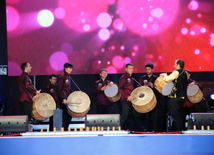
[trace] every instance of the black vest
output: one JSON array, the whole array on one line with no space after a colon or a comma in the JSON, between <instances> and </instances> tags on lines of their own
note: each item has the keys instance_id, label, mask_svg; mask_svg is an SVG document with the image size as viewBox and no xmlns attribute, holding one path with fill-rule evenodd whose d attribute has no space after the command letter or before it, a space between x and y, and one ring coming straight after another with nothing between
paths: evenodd
<instances>
[{"instance_id":1,"label":"black vest","mask_svg":"<svg viewBox=\"0 0 214 155\"><path fill-rule=\"evenodd\" d=\"M178 78L172 81L174 85L173 89L170 95L168 96L171 98L175 98L186 97L187 93L187 76L185 72L185 71L182 70L184 69L178 69L177 72L178 70L179 74Z\"/></svg>"}]
</instances>

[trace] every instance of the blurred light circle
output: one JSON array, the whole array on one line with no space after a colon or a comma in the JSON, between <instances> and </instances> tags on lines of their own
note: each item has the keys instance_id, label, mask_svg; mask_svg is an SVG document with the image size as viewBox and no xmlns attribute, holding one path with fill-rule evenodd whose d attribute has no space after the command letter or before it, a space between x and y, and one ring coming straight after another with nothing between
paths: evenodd
<instances>
[{"instance_id":1,"label":"blurred light circle","mask_svg":"<svg viewBox=\"0 0 214 155\"><path fill-rule=\"evenodd\" d=\"M54 17L51 11L47 10L44 10L40 11L37 17L37 20L40 25L44 27L48 27L52 25L54 21Z\"/></svg>"},{"instance_id":2,"label":"blurred light circle","mask_svg":"<svg viewBox=\"0 0 214 155\"><path fill-rule=\"evenodd\" d=\"M123 21L120 19L115 19L113 23L114 28L120 30L122 30L123 26Z\"/></svg>"},{"instance_id":3,"label":"blurred light circle","mask_svg":"<svg viewBox=\"0 0 214 155\"><path fill-rule=\"evenodd\" d=\"M199 35L201 30L201 27L198 25L193 25L191 29L191 31L194 31L196 33L193 35Z\"/></svg>"},{"instance_id":4,"label":"blurred light circle","mask_svg":"<svg viewBox=\"0 0 214 155\"><path fill-rule=\"evenodd\" d=\"M73 46L69 43L64 43L61 47L61 51L67 54L68 55L72 54L73 50Z\"/></svg>"},{"instance_id":5,"label":"blurred light circle","mask_svg":"<svg viewBox=\"0 0 214 155\"><path fill-rule=\"evenodd\" d=\"M199 55L200 54L200 50L198 49L196 49L195 52L196 55Z\"/></svg>"},{"instance_id":6,"label":"blurred light circle","mask_svg":"<svg viewBox=\"0 0 214 155\"><path fill-rule=\"evenodd\" d=\"M6 6L6 11L7 25L7 31L11 31L13 30L18 26L19 22L20 19L19 14L16 10L17 9L12 8L14 7Z\"/></svg>"},{"instance_id":7,"label":"blurred light circle","mask_svg":"<svg viewBox=\"0 0 214 155\"><path fill-rule=\"evenodd\" d=\"M201 33L205 33L206 31L206 29L205 28L201 28L200 31Z\"/></svg>"},{"instance_id":8,"label":"blurred light circle","mask_svg":"<svg viewBox=\"0 0 214 155\"><path fill-rule=\"evenodd\" d=\"M107 28L109 25L110 27L110 25L112 21L112 20L109 14L105 12L100 14L99 14L97 18L97 23L100 27L105 28Z\"/></svg>"},{"instance_id":9,"label":"blurred light circle","mask_svg":"<svg viewBox=\"0 0 214 155\"><path fill-rule=\"evenodd\" d=\"M186 23L190 23L191 21L192 20L188 18L187 20L186 18Z\"/></svg>"},{"instance_id":10,"label":"blurred light circle","mask_svg":"<svg viewBox=\"0 0 214 155\"><path fill-rule=\"evenodd\" d=\"M112 64L117 68L122 68L124 65L124 59L120 56L115 56L112 61Z\"/></svg>"},{"instance_id":11,"label":"blurred light circle","mask_svg":"<svg viewBox=\"0 0 214 155\"><path fill-rule=\"evenodd\" d=\"M64 52L58 51L54 53L53 53L50 58L49 61L50 64L53 69L58 71L63 70L63 67L64 63L68 62L68 58L66 54Z\"/></svg>"},{"instance_id":12,"label":"blurred light circle","mask_svg":"<svg viewBox=\"0 0 214 155\"><path fill-rule=\"evenodd\" d=\"M188 29L186 28L182 28L181 33L185 35L188 33Z\"/></svg>"},{"instance_id":13,"label":"blurred light circle","mask_svg":"<svg viewBox=\"0 0 214 155\"><path fill-rule=\"evenodd\" d=\"M214 99L214 94L211 94L210 97L213 101Z\"/></svg>"},{"instance_id":14,"label":"blurred light circle","mask_svg":"<svg viewBox=\"0 0 214 155\"><path fill-rule=\"evenodd\" d=\"M189 3L188 8L191 10L197 10L199 5L198 6L198 2L194 0L193 0Z\"/></svg>"},{"instance_id":15,"label":"blurred light circle","mask_svg":"<svg viewBox=\"0 0 214 155\"><path fill-rule=\"evenodd\" d=\"M213 36L210 40L210 45L213 46L214 46L214 38Z\"/></svg>"},{"instance_id":16,"label":"blurred light circle","mask_svg":"<svg viewBox=\"0 0 214 155\"><path fill-rule=\"evenodd\" d=\"M107 72L111 74L112 73L117 73L117 70L112 66L110 66L106 68Z\"/></svg>"},{"instance_id":17,"label":"blurred light circle","mask_svg":"<svg viewBox=\"0 0 214 155\"><path fill-rule=\"evenodd\" d=\"M99 36L101 40L108 40L110 36L110 33L108 29L101 29L99 32Z\"/></svg>"},{"instance_id":18,"label":"blurred light circle","mask_svg":"<svg viewBox=\"0 0 214 155\"><path fill-rule=\"evenodd\" d=\"M90 25L86 24L83 26L84 31L89 31L90 29Z\"/></svg>"},{"instance_id":19,"label":"blurred light circle","mask_svg":"<svg viewBox=\"0 0 214 155\"><path fill-rule=\"evenodd\" d=\"M64 18L66 14L65 10L61 7L58 7L54 12L56 18L59 19L63 19Z\"/></svg>"},{"instance_id":20,"label":"blurred light circle","mask_svg":"<svg viewBox=\"0 0 214 155\"><path fill-rule=\"evenodd\" d=\"M126 64L131 63L131 58L129 57L125 57L124 60L125 65Z\"/></svg>"}]
</instances>

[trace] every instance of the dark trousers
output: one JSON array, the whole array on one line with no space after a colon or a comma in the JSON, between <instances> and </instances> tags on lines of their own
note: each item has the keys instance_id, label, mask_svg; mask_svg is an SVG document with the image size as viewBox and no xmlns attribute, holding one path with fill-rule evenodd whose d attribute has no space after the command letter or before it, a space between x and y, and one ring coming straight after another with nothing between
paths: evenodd
<instances>
[{"instance_id":1,"label":"dark trousers","mask_svg":"<svg viewBox=\"0 0 214 155\"><path fill-rule=\"evenodd\" d=\"M154 128L154 120L155 116L154 118L156 106L154 109L147 113L142 113L141 115L143 122L144 130L149 131L155 131Z\"/></svg>"},{"instance_id":2,"label":"dark trousers","mask_svg":"<svg viewBox=\"0 0 214 155\"><path fill-rule=\"evenodd\" d=\"M108 105L97 105L97 114L112 114L113 108L112 104Z\"/></svg>"},{"instance_id":3,"label":"dark trousers","mask_svg":"<svg viewBox=\"0 0 214 155\"><path fill-rule=\"evenodd\" d=\"M61 110L62 108L63 112L63 123L64 131L67 131L72 118L72 115L71 117L67 111L67 106L65 104L61 104L60 107Z\"/></svg>"},{"instance_id":4,"label":"dark trousers","mask_svg":"<svg viewBox=\"0 0 214 155\"><path fill-rule=\"evenodd\" d=\"M53 127L54 129L53 124L53 117L52 115L49 119L49 130L52 131L53 131Z\"/></svg>"},{"instance_id":5,"label":"dark trousers","mask_svg":"<svg viewBox=\"0 0 214 155\"><path fill-rule=\"evenodd\" d=\"M20 103L19 102L18 110L17 111L18 115L27 115L28 117L29 122L31 119L32 107L32 103L27 101L25 101Z\"/></svg>"},{"instance_id":6,"label":"dark trousers","mask_svg":"<svg viewBox=\"0 0 214 155\"><path fill-rule=\"evenodd\" d=\"M173 126L172 130L177 131L182 131L183 129L183 122L181 112L181 106L184 101L184 99L180 98L170 98L169 103L170 101L170 111L173 121Z\"/></svg>"},{"instance_id":7,"label":"dark trousers","mask_svg":"<svg viewBox=\"0 0 214 155\"><path fill-rule=\"evenodd\" d=\"M125 130L123 129L126 129L124 127L126 122L128 118L129 113L131 113L133 118L138 131L142 131L142 122L140 118L140 113L139 113L133 108L132 103L126 100L122 101L121 100L122 108L122 114L120 119L121 129Z\"/></svg>"},{"instance_id":8,"label":"dark trousers","mask_svg":"<svg viewBox=\"0 0 214 155\"><path fill-rule=\"evenodd\" d=\"M188 115L194 112L195 112L195 106L190 106L192 107L183 107L181 108L181 112L183 124L183 130L186 130L185 124L186 120L186 115Z\"/></svg>"}]
</instances>

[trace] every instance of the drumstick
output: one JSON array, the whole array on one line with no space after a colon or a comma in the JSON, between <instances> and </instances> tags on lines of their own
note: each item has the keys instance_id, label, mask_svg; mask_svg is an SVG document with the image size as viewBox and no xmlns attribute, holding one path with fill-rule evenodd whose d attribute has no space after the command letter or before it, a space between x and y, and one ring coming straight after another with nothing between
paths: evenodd
<instances>
[{"instance_id":1,"label":"drumstick","mask_svg":"<svg viewBox=\"0 0 214 155\"><path fill-rule=\"evenodd\" d=\"M133 100L138 97L142 98L146 95L143 93L139 93L141 94L138 94L131 98L133 98Z\"/></svg>"},{"instance_id":2,"label":"drumstick","mask_svg":"<svg viewBox=\"0 0 214 155\"><path fill-rule=\"evenodd\" d=\"M81 103L76 103L68 102L68 104L79 104ZM62 103L64 103L63 101Z\"/></svg>"}]
</instances>

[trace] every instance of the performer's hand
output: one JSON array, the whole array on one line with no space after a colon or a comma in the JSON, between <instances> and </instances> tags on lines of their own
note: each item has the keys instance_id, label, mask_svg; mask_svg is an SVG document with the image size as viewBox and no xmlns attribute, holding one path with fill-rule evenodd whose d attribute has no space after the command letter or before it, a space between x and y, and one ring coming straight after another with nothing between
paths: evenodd
<instances>
[{"instance_id":1,"label":"performer's hand","mask_svg":"<svg viewBox=\"0 0 214 155\"><path fill-rule=\"evenodd\" d=\"M153 84L154 83L150 82L147 84L152 88L153 88Z\"/></svg>"},{"instance_id":2,"label":"performer's hand","mask_svg":"<svg viewBox=\"0 0 214 155\"><path fill-rule=\"evenodd\" d=\"M68 101L65 99L64 98L62 103L66 105L68 104Z\"/></svg>"},{"instance_id":3,"label":"performer's hand","mask_svg":"<svg viewBox=\"0 0 214 155\"><path fill-rule=\"evenodd\" d=\"M103 86L101 89L103 92L106 88L106 86Z\"/></svg>"},{"instance_id":4,"label":"performer's hand","mask_svg":"<svg viewBox=\"0 0 214 155\"><path fill-rule=\"evenodd\" d=\"M165 73L161 73L160 76L163 77L167 74Z\"/></svg>"},{"instance_id":5,"label":"performer's hand","mask_svg":"<svg viewBox=\"0 0 214 155\"><path fill-rule=\"evenodd\" d=\"M108 85L110 88L113 84L113 82L110 82Z\"/></svg>"},{"instance_id":6,"label":"performer's hand","mask_svg":"<svg viewBox=\"0 0 214 155\"><path fill-rule=\"evenodd\" d=\"M41 89L36 91L36 95L39 95L41 91Z\"/></svg>"},{"instance_id":7,"label":"performer's hand","mask_svg":"<svg viewBox=\"0 0 214 155\"><path fill-rule=\"evenodd\" d=\"M192 82L187 86L189 87L195 84L194 80L193 82Z\"/></svg>"},{"instance_id":8,"label":"performer's hand","mask_svg":"<svg viewBox=\"0 0 214 155\"><path fill-rule=\"evenodd\" d=\"M130 95L127 99L129 101L133 101L133 99Z\"/></svg>"}]
</instances>

